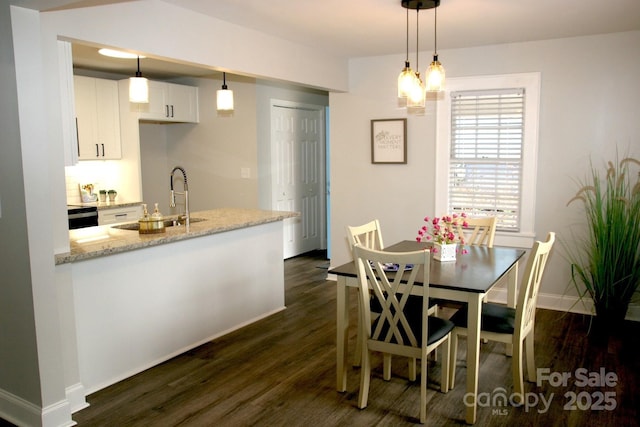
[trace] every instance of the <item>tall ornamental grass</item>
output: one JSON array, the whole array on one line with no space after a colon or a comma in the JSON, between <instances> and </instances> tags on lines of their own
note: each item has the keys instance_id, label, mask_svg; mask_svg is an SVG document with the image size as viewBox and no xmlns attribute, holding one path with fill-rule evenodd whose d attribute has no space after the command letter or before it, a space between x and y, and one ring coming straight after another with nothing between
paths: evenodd
<instances>
[{"instance_id":1,"label":"tall ornamental grass","mask_svg":"<svg viewBox=\"0 0 640 427\"><path fill-rule=\"evenodd\" d=\"M640 171L634 174L630 172L630 166L640 166L640 161L633 158L624 158L616 167L612 162L608 163L606 178L602 176L592 165L590 181L584 182L575 197L568 202L583 201L587 222L588 232L572 246L567 246L572 281L581 297L588 295L593 299L597 315L624 318L630 301L640 282Z\"/></svg>"}]
</instances>

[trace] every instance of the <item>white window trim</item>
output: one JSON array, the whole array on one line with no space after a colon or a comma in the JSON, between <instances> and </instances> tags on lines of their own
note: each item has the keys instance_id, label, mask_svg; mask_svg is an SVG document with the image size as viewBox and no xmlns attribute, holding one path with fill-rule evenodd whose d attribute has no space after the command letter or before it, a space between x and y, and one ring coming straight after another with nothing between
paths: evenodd
<instances>
[{"instance_id":1,"label":"white window trim","mask_svg":"<svg viewBox=\"0 0 640 427\"><path fill-rule=\"evenodd\" d=\"M445 213L447 209L451 119L451 92L474 90L525 88L525 106L522 183L521 220L519 232L496 232L494 245L529 248L533 245L535 238L535 214L538 141L539 108L540 92L540 72L529 73L455 78L447 78L444 96L438 103L437 108L436 151L436 192L435 205L436 211Z\"/></svg>"}]
</instances>

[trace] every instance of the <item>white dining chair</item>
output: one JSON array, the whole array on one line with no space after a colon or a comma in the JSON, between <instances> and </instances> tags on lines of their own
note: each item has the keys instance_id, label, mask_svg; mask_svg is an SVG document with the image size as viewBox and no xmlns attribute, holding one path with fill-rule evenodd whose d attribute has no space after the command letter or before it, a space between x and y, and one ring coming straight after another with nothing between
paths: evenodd
<instances>
[{"instance_id":1,"label":"white dining chair","mask_svg":"<svg viewBox=\"0 0 640 427\"><path fill-rule=\"evenodd\" d=\"M384 245L379 219L374 219L364 224L355 226L346 226L347 237L351 251L357 243L368 249L384 250ZM362 333L360 321L357 329L356 350L354 356L354 366L360 366L361 344L360 336ZM430 315L438 315L438 306L436 302L432 301L429 312ZM415 360L409 364L409 375L415 381ZM375 299L372 299L372 313L378 313L380 310Z\"/></svg>"},{"instance_id":2,"label":"white dining chair","mask_svg":"<svg viewBox=\"0 0 640 427\"><path fill-rule=\"evenodd\" d=\"M514 393L518 396L523 396L524 391L523 382L523 345L526 350L525 356L527 368L528 379L531 383L536 381L536 372L534 356L534 333L536 306L539 288L548 257L555 241L555 233L549 231L546 242L536 241L529 255L519 291L516 309L505 305L490 303L482 303L480 338L513 345L512 364L512 371L514 387ZM455 372L458 336L467 336L467 310L464 306L449 319L456 325L452 333L452 343L449 385L453 388L455 381Z\"/></svg>"},{"instance_id":3,"label":"white dining chair","mask_svg":"<svg viewBox=\"0 0 640 427\"><path fill-rule=\"evenodd\" d=\"M375 219L364 224L357 226L347 226L347 236L350 247L350 250L355 244L359 244L364 247L381 250L384 249L384 245L379 220Z\"/></svg>"},{"instance_id":4,"label":"white dining chair","mask_svg":"<svg viewBox=\"0 0 640 427\"><path fill-rule=\"evenodd\" d=\"M390 359L391 354L407 357L411 360L420 359L420 422L425 424L426 418L427 390L427 356L438 348L442 349L441 383L440 388L443 393L448 392L450 337L455 324L448 320L428 315L429 307L429 285L430 253L428 249L411 252L387 252L368 249L356 244L353 249L354 259L356 263L359 287L360 323L363 327L362 344L362 363L358 407L362 409L367 406L371 375L371 352L383 352L383 360ZM368 294L371 289L382 310L376 317L372 316ZM383 378L389 381L391 374L387 369L388 364L384 363ZM421 304L409 304L410 296L417 298ZM391 407L397 404L396 400L387 398L386 402ZM416 288L420 288L420 295L410 295ZM392 272L387 270L388 266L393 266Z\"/></svg>"},{"instance_id":5,"label":"white dining chair","mask_svg":"<svg viewBox=\"0 0 640 427\"><path fill-rule=\"evenodd\" d=\"M465 222L467 226L463 228L462 223L457 223L457 233L465 245L479 245L486 246L490 248L493 247L495 236L497 220L497 217L493 216L486 217L467 217L464 222Z\"/></svg>"}]
</instances>

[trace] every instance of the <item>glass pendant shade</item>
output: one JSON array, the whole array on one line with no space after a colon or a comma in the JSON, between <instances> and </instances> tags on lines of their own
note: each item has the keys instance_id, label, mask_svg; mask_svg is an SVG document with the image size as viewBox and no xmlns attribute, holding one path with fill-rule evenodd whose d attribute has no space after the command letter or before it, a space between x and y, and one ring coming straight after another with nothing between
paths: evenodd
<instances>
[{"instance_id":1,"label":"glass pendant shade","mask_svg":"<svg viewBox=\"0 0 640 427\"><path fill-rule=\"evenodd\" d=\"M234 102L233 91L228 89L226 82L226 74L227 73L223 72L223 84L220 90L217 91L217 111L234 111Z\"/></svg>"},{"instance_id":2,"label":"glass pendant shade","mask_svg":"<svg viewBox=\"0 0 640 427\"><path fill-rule=\"evenodd\" d=\"M426 99L424 84L420 78L419 73L415 73L415 77L416 81L412 88L407 97L407 107L412 108L425 108L425 97Z\"/></svg>"},{"instance_id":3,"label":"glass pendant shade","mask_svg":"<svg viewBox=\"0 0 640 427\"><path fill-rule=\"evenodd\" d=\"M444 89L445 76L445 72L444 68L438 60L436 54L433 61L427 70L426 90L430 92L438 92Z\"/></svg>"},{"instance_id":4,"label":"glass pendant shade","mask_svg":"<svg viewBox=\"0 0 640 427\"><path fill-rule=\"evenodd\" d=\"M407 61L404 68L398 77L398 98L406 98L416 83L416 78L415 73L410 66L408 61Z\"/></svg>"},{"instance_id":5,"label":"glass pendant shade","mask_svg":"<svg viewBox=\"0 0 640 427\"><path fill-rule=\"evenodd\" d=\"M149 91L148 82L147 78L141 77L131 77L129 84L129 101L133 103L149 103Z\"/></svg>"},{"instance_id":6,"label":"glass pendant shade","mask_svg":"<svg viewBox=\"0 0 640 427\"><path fill-rule=\"evenodd\" d=\"M234 104L233 91L225 88L217 90L217 111L232 111L234 108Z\"/></svg>"},{"instance_id":7,"label":"glass pendant shade","mask_svg":"<svg viewBox=\"0 0 640 427\"><path fill-rule=\"evenodd\" d=\"M129 87L129 101L133 103L149 103L149 87L148 80L142 76L140 69L140 58L138 55L137 62L137 70L135 76L130 78Z\"/></svg>"}]
</instances>

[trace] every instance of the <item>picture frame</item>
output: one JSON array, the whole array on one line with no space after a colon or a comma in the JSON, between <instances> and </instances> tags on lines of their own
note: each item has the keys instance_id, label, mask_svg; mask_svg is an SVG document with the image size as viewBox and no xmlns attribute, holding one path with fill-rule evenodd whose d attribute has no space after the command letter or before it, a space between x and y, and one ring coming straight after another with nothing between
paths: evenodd
<instances>
[{"instance_id":1,"label":"picture frame","mask_svg":"<svg viewBox=\"0 0 640 427\"><path fill-rule=\"evenodd\" d=\"M407 164L407 144L406 131L407 121L405 117L401 119L379 119L371 120L371 162L374 164Z\"/></svg>"}]
</instances>

